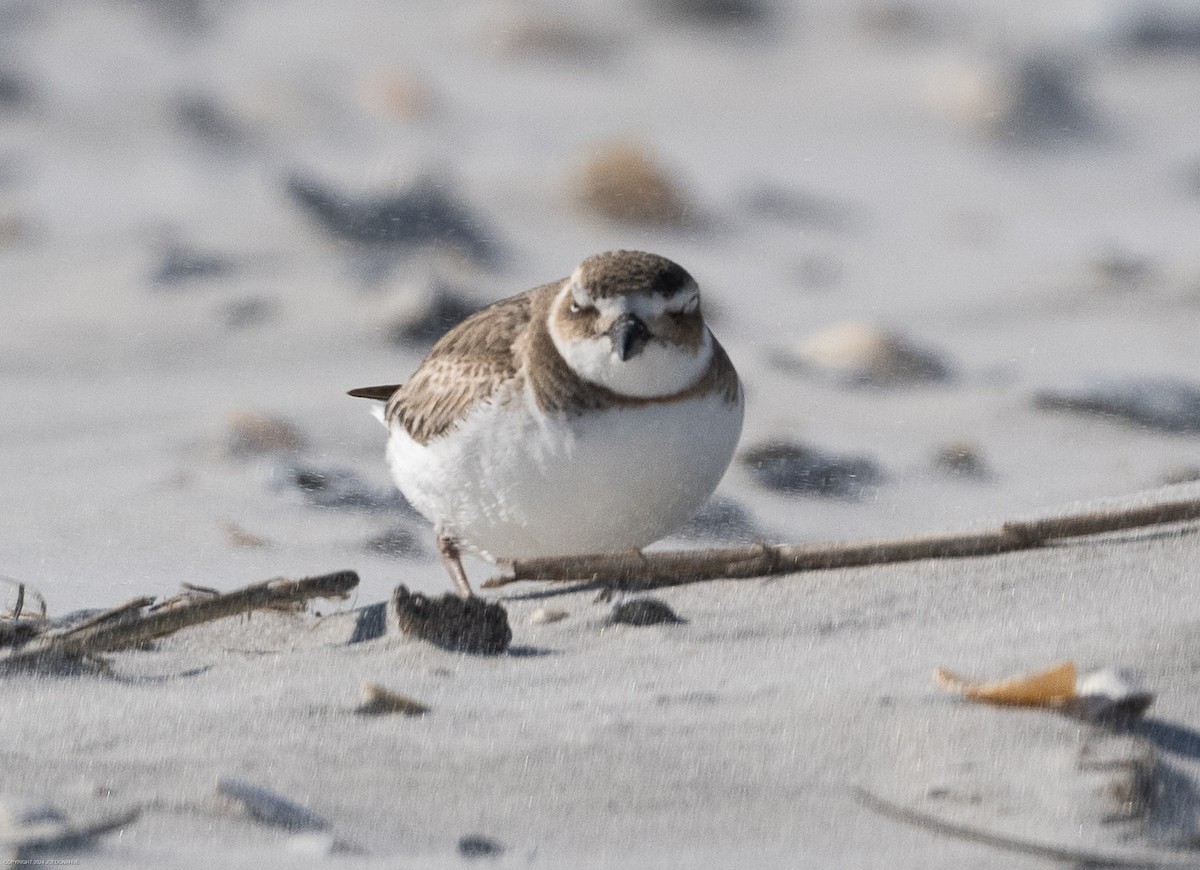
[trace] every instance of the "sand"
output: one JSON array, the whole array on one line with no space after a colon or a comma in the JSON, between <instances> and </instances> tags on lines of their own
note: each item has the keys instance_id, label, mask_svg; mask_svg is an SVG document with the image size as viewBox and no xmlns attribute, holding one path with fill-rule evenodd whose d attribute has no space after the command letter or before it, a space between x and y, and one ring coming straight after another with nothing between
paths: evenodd
<instances>
[{"instance_id":1,"label":"sand","mask_svg":"<svg viewBox=\"0 0 1200 870\"><path fill-rule=\"evenodd\" d=\"M1163 8L1175 36L1148 27L1140 4L752 4L738 22L688 19L681 4L613 2L578 10L572 4L256 3L198 5L187 15L153 4L92 2L56 9L17 4L0 16L0 375L6 410L0 417L0 573L38 587L56 614L176 591L182 581L229 589L261 579L354 568L363 580L347 611L384 600L397 582L435 593L447 588L427 527L389 500L382 431L345 389L406 378L428 345L388 339L394 325L444 287L478 305L564 275L585 255L616 247L651 249L680 261L701 282L711 322L747 384L746 449L782 438L876 463L882 476L853 499L770 491L737 462L717 492L745 521L659 546L695 546L729 539L813 542L973 528L1099 498L1180 498L1200 463L1195 434L1037 406L1039 390L1073 389L1098 377L1200 379L1195 113L1200 74L1188 10ZM505 845L500 866L1013 866L1013 856L896 824L854 801L855 786L968 823L1060 842L1147 849L1188 840L1187 824L1174 816L1137 833L1102 816L1075 785L1081 726L1044 713L980 710L939 694L929 675L938 664L988 678L1068 659L1135 669L1159 694L1143 736L1160 751L1173 807L1188 816L1199 744L1192 666L1195 536L1175 528L990 559L905 565L669 590L661 595L688 623L674 627L602 627L607 608L581 593L547 601L507 599L520 656L466 658L396 637L345 647L344 622L264 615L220 624L112 658L118 678L9 678L2 792L77 809L142 805L142 819L84 856L89 864L276 866L313 863L459 865L458 837L480 833ZM329 186L354 203L431 185L469 212L481 245L366 245L333 235L287 191L292 176ZM873 388L778 363L808 336L845 320L883 326L936 353L951 374L946 381ZM666 224L621 224L581 205L577 181L592 155L614 141L634 143L665 172L687 210ZM287 835L243 820L214 794L220 776L258 784L307 805L362 854L304 858ZM246 455L230 443L236 414L282 417L299 433L297 449ZM426 717L363 719L349 713L368 679L430 704ZM323 508L291 483L296 469L355 475ZM967 442L988 473L949 475L934 459L945 445ZM561 623L529 625L538 605L569 610ZM367 546L386 531L404 545L398 558Z\"/></svg>"}]
</instances>

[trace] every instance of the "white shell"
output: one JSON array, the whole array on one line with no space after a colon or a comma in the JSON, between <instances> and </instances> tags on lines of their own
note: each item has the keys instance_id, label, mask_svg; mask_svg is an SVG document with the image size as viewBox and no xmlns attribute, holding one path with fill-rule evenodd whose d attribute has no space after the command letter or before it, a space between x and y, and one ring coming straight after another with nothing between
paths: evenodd
<instances>
[{"instance_id":1,"label":"white shell","mask_svg":"<svg viewBox=\"0 0 1200 870\"><path fill-rule=\"evenodd\" d=\"M566 619L569 615L568 611L560 609L548 608L537 608L530 616L528 620L530 624L551 624Z\"/></svg>"},{"instance_id":2,"label":"white shell","mask_svg":"<svg viewBox=\"0 0 1200 870\"><path fill-rule=\"evenodd\" d=\"M1126 701L1134 698L1153 697L1153 693L1143 684L1127 671L1115 668L1105 668L1078 679L1076 691L1078 696L1086 698L1094 697L1107 699L1116 702Z\"/></svg>"}]
</instances>

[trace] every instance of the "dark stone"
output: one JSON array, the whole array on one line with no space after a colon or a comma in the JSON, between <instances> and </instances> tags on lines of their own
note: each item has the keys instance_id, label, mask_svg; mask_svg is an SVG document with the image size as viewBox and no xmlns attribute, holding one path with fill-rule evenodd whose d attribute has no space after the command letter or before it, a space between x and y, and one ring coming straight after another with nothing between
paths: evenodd
<instances>
[{"instance_id":1,"label":"dark stone","mask_svg":"<svg viewBox=\"0 0 1200 870\"><path fill-rule=\"evenodd\" d=\"M1133 50L1158 53L1176 52L1186 54L1200 54L1200 13L1195 10L1160 8L1141 8L1124 24L1124 42Z\"/></svg>"},{"instance_id":2,"label":"dark stone","mask_svg":"<svg viewBox=\"0 0 1200 870\"><path fill-rule=\"evenodd\" d=\"M350 241L371 246L412 247L427 245L442 245L462 250L478 262L489 263L495 259L496 253L493 234L485 227L483 221L442 187L429 182L420 182L404 192L374 197L356 198L336 191L312 179L293 176L285 184L292 199L332 235Z\"/></svg>"},{"instance_id":3,"label":"dark stone","mask_svg":"<svg viewBox=\"0 0 1200 870\"><path fill-rule=\"evenodd\" d=\"M386 635L386 603L382 602L359 609L353 632L347 644L352 644L376 639Z\"/></svg>"},{"instance_id":4,"label":"dark stone","mask_svg":"<svg viewBox=\"0 0 1200 870\"><path fill-rule=\"evenodd\" d=\"M29 102L32 95L32 89L27 80L17 73L5 70L0 70L0 109L18 108Z\"/></svg>"},{"instance_id":5,"label":"dark stone","mask_svg":"<svg viewBox=\"0 0 1200 870\"><path fill-rule=\"evenodd\" d=\"M1166 433L1179 434L1200 433L1200 385L1173 378L1130 378L1126 379L1098 380L1080 389L1047 390L1037 393L1034 398L1035 407L1046 410L1056 410L1099 415Z\"/></svg>"},{"instance_id":6,"label":"dark stone","mask_svg":"<svg viewBox=\"0 0 1200 870\"><path fill-rule=\"evenodd\" d=\"M748 209L763 217L794 224L812 229L836 233L850 232L858 228L861 221L857 209L838 199L800 189L795 189L763 184L747 192L744 201Z\"/></svg>"},{"instance_id":7,"label":"dark stone","mask_svg":"<svg viewBox=\"0 0 1200 870\"><path fill-rule=\"evenodd\" d=\"M933 461L934 467L950 476L980 480L990 479L992 475L987 463L979 449L970 442L961 441L944 444L936 450Z\"/></svg>"},{"instance_id":8,"label":"dark stone","mask_svg":"<svg viewBox=\"0 0 1200 870\"><path fill-rule=\"evenodd\" d=\"M651 8L682 23L716 27L735 27L758 26L767 24L773 16L771 5L763 0L652 0Z\"/></svg>"},{"instance_id":9,"label":"dark stone","mask_svg":"<svg viewBox=\"0 0 1200 870\"><path fill-rule=\"evenodd\" d=\"M1077 70L1070 64L1053 57L1031 57L1019 64L1012 74L1007 111L996 118L994 129L997 140L1033 145L1047 145L1088 138L1098 132L1099 126L1084 95Z\"/></svg>"},{"instance_id":10,"label":"dark stone","mask_svg":"<svg viewBox=\"0 0 1200 870\"><path fill-rule=\"evenodd\" d=\"M614 606L610 618L612 624L622 624L634 626L646 626L660 624L684 624L686 621L678 616L670 607L660 600L652 597L637 597L620 602Z\"/></svg>"},{"instance_id":11,"label":"dark stone","mask_svg":"<svg viewBox=\"0 0 1200 870\"><path fill-rule=\"evenodd\" d=\"M223 324L231 329L253 328L264 325L273 318L277 310L277 306L272 300L261 297L247 297L226 302L220 307L218 315Z\"/></svg>"},{"instance_id":12,"label":"dark stone","mask_svg":"<svg viewBox=\"0 0 1200 870\"><path fill-rule=\"evenodd\" d=\"M181 96L176 109L176 123L179 130L207 146L225 149L245 145L250 137L244 124L227 111L214 96L195 93Z\"/></svg>"},{"instance_id":13,"label":"dark stone","mask_svg":"<svg viewBox=\"0 0 1200 870\"><path fill-rule=\"evenodd\" d=\"M488 857L499 857L505 850L504 845L493 839L482 835L475 834L462 836L459 840L457 846L459 854L464 858L473 859Z\"/></svg>"},{"instance_id":14,"label":"dark stone","mask_svg":"<svg viewBox=\"0 0 1200 870\"><path fill-rule=\"evenodd\" d=\"M396 558L411 558L423 555L424 550L416 533L405 526L395 526L384 531L377 535L366 540L365 547L368 551L381 555Z\"/></svg>"},{"instance_id":15,"label":"dark stone","mask_svg":"<svg viewBox=\"0 0 1200 870\"><path fill-rule=\"evenodd\" d=\"M449 593L437 598L430 598L420 593L411 593L403 584L394 590L392 601L399 630L403 634L410 634L448 651L485 655L497 655L508 649L512 634L505 609L500 605L475 596L464 599Z\"/></svg>"},{"instance_id":16,"label":"dark stone","mask_svg":"<svg viewBox=\"0 0 1200 870\"><path fill-rule=\"evenodd\" d=\"M223 256L206 253L177 246L171 246L165 252L158 266L154 270L150 278L155 284L165 287L174 287L187 282L209 280L227 276L234 268L233 260Z\"/></svg>"},{"instance_id":17,"label":"dark stone","mask_svg":"<svg viewBox=\"0 0 1200 870\"><path fill-rule=\"evenodd\" d=\"M762 536L748 511L736 501L719 496L712 496L692 519L675 533L676 536L687 539L734 541L750 542L760 540Z\"/></svg>"},{"instance_id":18,"label":"dark stone","mask_svg":"<svg viewBox=\"0 0 1200 870\"><path fill-rule=\"evenodd\" d=\"M399 491L391 488L382 489L373 487L363 481L355 472L341 468L319 468L295 462L284 462L275 467L275 488L298 490L307 502L315 507L359 510L376 512L397 511L415 515L415 511Z\"/></svg>"},{"instance_id":19,"label":"dark stone","mask_svg":"<svg viewBox=\"0 0 1200 870\"><path fill-rule=\"evenodd\" d=\"M806 494L842 498L858 498L866 488L881 483L885 476L879 466L870 458L825 455L812 448L792 442L772 442L745 451L740 458L741 462L760 485L772 490L792 494Z\"/></svg>"}]
</instances>

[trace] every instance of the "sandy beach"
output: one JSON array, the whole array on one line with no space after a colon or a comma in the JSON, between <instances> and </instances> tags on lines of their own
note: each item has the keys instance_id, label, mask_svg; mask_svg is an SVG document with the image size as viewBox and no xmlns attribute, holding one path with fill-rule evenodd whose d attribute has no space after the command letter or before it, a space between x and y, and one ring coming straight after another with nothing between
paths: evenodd
<instances>
[{"instance_id":1,"label":"sandy beach","mask_svg":"<svg viewBox=\"0 0 1200 870\"><path fill-rule=\"evenodd\" d=\"M1032 842L1185 864L1194 849L1200 729L1192 637L1197 620L1195 524L1179 523L980 559L927 561L665 589L654 594L686 621L677 625L609 625L612 602L529 583L487 594L508 609L514 648L502 657L463 656L396 633L350 644L359 615L401 584L434 595L449 589L428 525L394 493L383 462L384 432L347 388L404 380L443 330L470 310L569 273L584 256L624 246L674 258L700 281L708 320L740 372L748 399L740 453L700 519L654 549L869 539L992 527L1007 520L1200 496L1200 144L1200 19L1185 3L1022 3L614 0L580 9L566 3L220 2L186 5L93 1L60 8L16 1L0 9L0 514L0 575L42 593L52 617L199 585L226 591L262 580L353 569L362 579L350 600L212 623L109 658L111 676L5 676L2 807L49 803L78 818L134 807L138 820L62 857L93 866L520 866L1009 867L1046 861L895 820L863 803L855 788L951 823ZM1002 710L963 702L933 684L938 665L989 680L1071 659L1082 669L1125 668L1156 693L1145 719L1121 735L1042 710ZM217 785L225 780L271 790L324 821L308 832L257 823ZM1155 801L1110 807L1114 786L1088 761L1097 751L1145 774ZM422 717L355 715L364 680L428 705ZM473 859L469 836L486 837L499 851ZM558 623L530 621L540 607L567 611ZM470 560L477 584L498 569Z\"/></svg>"}]
</instances>

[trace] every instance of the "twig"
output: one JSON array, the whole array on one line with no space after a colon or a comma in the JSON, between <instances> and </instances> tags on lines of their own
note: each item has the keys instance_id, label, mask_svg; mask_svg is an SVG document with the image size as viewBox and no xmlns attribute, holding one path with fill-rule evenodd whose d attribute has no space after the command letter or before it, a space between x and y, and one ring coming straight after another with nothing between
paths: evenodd
<instances>
[{"instance_id":1,"label":"twig","mask_svg":"<svg viewBox=\"0 0 1200 870\"><path fill-rule=\"evenodd\" d=\"M45 619L47 611L45 599L37 589L25 583L6 576L0 576L0 582L16 588L16 599L12 610L7 613L0 613L0 619L17 620L24 616L25 619L38 618ZM27 600L31 596L36 599L40 616L25 615Z\"/></svg>"},{"instance_id":2,"label":"twig","mask_svg":"<svg viewBox=\"0 0 1200 870\"><path fill-rule=\"evenodd\" d=\"M358 575L351 570L296 580L281 578L260 582L232 592L148 614L136 612L148 604L148 599L136 599L104 613L66 631L43 634L26 644L20 651L0 660L0 673L77 662L85 657L123 649L172 634L182 629L217 619L315 598L344 598L358 583Z\"/></svg>"},{"instance_id":3,"label":"twig","mask_svg":"<svg viewBox=\"0 0 1200 870\"><path fill-rule=\"evenodd\" d=\"M1136 868L1197 867L1196 855L1164 853L1160 851L1124 850L1103 851L1050 844L994 832L978 827L944 820L938 816L891 802L862 787L854 787L851 793L863 806L883 816L933 832L1006 850L1091 868Z\"/></svg>"},{"instance_id":4,"label":"twig","mask_svg":"<svg viewBox=\"0 0 1200 870\"><path fill-rule=\"evenodd\" d=\"M135 616L137 611L154 603L154 596L142 596L128 601L122 604L84 620L62 632L62 636L76 635L103 624L110 624L121 619L128 619Z\"/></svg>"},{"instance_id":5,"label":"twig","mask_svg":"<svg viewBox=\"0 0 1200 870\"><path fill-rule=\"evenodd\" d=\"M137 820L141 811L137 808L122 811L78 825L47 825L38 830L22 831L18 829L13 838L0 844L12 850L12 860L4 863L42 863L28 858L44 850L78 848L99 836L128 826Z\"/></svg>"},{"instance_id":6,"label":"twig","mask_svg":"<svg viewBox=\"0 0 1200 870\"><path fill-rule=\"evenodd\" d=\"M647 589L720 579L743 579L801 572L929 559L976 557L1037 548L1055 540L1200 519L1200 498L1119 510L1094 512L1028 521L1006 522L999 529L883 540L807 545L766 545L761 543L746 547L687 551L609 554L513 561L508 573L485 582L483 588L499 588L518 581L589 581L628 588Z\"/></svg>"}]
</instances>

